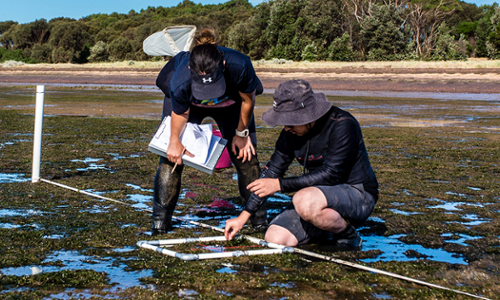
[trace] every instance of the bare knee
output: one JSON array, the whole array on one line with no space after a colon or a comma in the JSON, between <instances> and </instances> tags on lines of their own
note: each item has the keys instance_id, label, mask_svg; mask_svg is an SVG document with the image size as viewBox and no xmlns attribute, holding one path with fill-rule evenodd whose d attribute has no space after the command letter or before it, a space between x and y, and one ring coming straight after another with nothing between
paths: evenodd
<instances>
[{"instance_id":1,"label":"bare knee","mask_svg":"<svg viewBox=\"0 0 500 300\"><path fill-rule=\"evenodd\" d=\"M275 225L271 225L268 229L265 236L265 240L268 242L286 246L295 246L299 243L298 242L297 238L288 230L280 226Z\"/></svg>"},{"instance_id":2,"label":"bare knee","mask_svg":"<svg viewBox=\"0 0 500 300\"><path fill-rule=\"evenodd\" d=\"M325 208L327 204L326 198L319 188L311 187L310 188L306 188L299 191L294 195L292 200L296 211L303 220L307 222L311 222L319 217L321 210Z\"/></svg>"}]
</instances>

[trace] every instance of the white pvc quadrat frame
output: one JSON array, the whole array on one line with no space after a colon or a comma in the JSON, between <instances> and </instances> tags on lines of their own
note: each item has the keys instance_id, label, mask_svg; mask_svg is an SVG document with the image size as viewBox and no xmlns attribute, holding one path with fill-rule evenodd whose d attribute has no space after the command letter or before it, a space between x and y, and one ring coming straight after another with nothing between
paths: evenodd
<instances>
[{"instance_id":1,"label":"white pvc quadrat frame","mask_svg":"<svg viewBox=\"0 0 500 300\"><path fill-rule=\"evenodd\" d=\"M137 246L147 249L153 250L162 254L181 259L185 261L209 259L215 259L237 257L255 255L261 255L285 253L292 253L294 249L287 247L271 249L248 250L244 251L240 250L236 251L230 251L207 253L198 253L196 254L182 253L167 249L161 246L169 246L187 243L198 242L221 241L228 242L224 236L212 236L210 237L191 238L171 239L148 241L141 241L137 242Z\"/></svg>"}]
</instances>

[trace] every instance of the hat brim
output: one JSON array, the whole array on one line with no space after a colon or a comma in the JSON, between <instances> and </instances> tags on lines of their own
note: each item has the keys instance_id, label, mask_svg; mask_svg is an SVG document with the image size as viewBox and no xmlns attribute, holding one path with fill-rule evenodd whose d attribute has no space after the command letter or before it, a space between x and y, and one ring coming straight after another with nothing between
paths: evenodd
<instances>
[{"instance_id":1,"label":"hat brim","mask_svg":"<svg viewBox=\"0 0 500 300\"><path fill-rule=\"evenodd\" d=\"M262 120L269 126L275 127L276 126L289 126L304 125L312 122L317 120L326 114L332 106L332 105L327 99L325 94L321 93L314 93L315 101L314 105L310 105L306 107L297 110L285 112L276 112L273 107L262 114Z\"/></svg>"},{"instance_id":2,"label":"hat brim","mask_svg":"<svg viewBox=\"0 0 500 300\"><path fill-rule=\"evenodd\" d=\"M226 88L226 83L223 75L218 80L210 84L205 84L199 83L193 80L191 82L191 90L193 97L199 100L207 100L216 99L221 97L225 94Z\"/></svg>"}]
</instances>

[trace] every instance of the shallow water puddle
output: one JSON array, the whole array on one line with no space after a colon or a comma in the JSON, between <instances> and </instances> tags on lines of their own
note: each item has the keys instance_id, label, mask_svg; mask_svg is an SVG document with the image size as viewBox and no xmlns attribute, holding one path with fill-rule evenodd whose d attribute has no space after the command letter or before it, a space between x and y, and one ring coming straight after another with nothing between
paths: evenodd
<instances>
[{"instance_id":1,"label":"shallow water puddle","mask_svg":"<svg viewBox=\"0 0 500 300\"><path fill-rule=\"evenodd\" d=\"M426 248L417 244L406 244L399 240L401 238L407 235L403 234L397 234L385 237L385 236L370 234L372 233L365 234L363 231L371 229L367 227L360 227L358 229L363 240L361 251L377 250L383 252L376 257L363 259L360 261L367 262L390 261L414 261L423 258L433 261L445 262L446 263L469 264L462 257L457 257L457 254L448 252L442 249L436 249ZM368 221L380 223L385 223L383 219L376 217L369 217ZM419 254L417 258L415 254Z\"/></svg>"},{"instance_id":2,"label":"shallow water puddle","mask_svg":"<svg viewBox=\"0 0 500 300\"><path fill-rule=\"evenodd\" d=\"M3 143L0 143L0 149L5 148L7 146L13 145L16 143L12 142L7 142Z\"/></svg>"},{"instance_id":3,"label":"shallow water puddle","mask_svg":"<svg viewBox=\"0 0 500 300\"><path fill-rule=\"evenodd\" d=\"M474 197L466 194L453 192L449 191L447 191L446 194L456 196L463 198L472 199L474 199Z\"/></svg>"},{"instance_id":4,"label":"shallow water puddle","mask_svg":"<svg viewBox=\"0 0 500 300\"><path fill-rule=\"evenodd\" d=\"M138 158L141 156L138 154L130 154L128 157L120 155L121 154L115 153L105 153L113 157L113 160L117 160L129 158Z\"/></svg>"},{"instance_id":5,"label":"shallow water puddle","mask_svg":"<svg viewBox=\"0 0 500 300\"><path fill-rule=\"evenodd\" d=\"M383 116L375 114L368 114L358 113L355 117L366 122L377 122L377 124L367 125L362 126L365 127L384 127L388 126L397 127L437 127L454 126L464 123L468 120L453 120L431 119L418 119L409 117L405 118L398 116L389 116L385 115Z\"/></svg>"},{"instance_id":6,"label":"shallow water puddle","mask_svg":"<svg viewBox=\"0 0 500 300\"><path fill-rule=\"evenodd\" d=\"M86 212L94 214L97 214L108 213L112 211L116 211L117 210L116 207L112 206L103 206L93 205L92 208L88 208L83 210L80 210L80 212Z\"/></svg>"},{"instance_id":7,"label":"shallow water puddle","mask_svg":"<svg viewBox=\"0 0 500 300\"><path fill-rule=\"evenodd\" d=\"M180 297L186 299L195 299L195 295L196 297L199 293L194 290L186 289L180 289L177 293L178 297Z\"/></svg>"},{"instance_id":8,"label":"shallow water puddle","mask_svg":"<svg viewBox=\"0 0 500 300\"><path fill-rule=\"evenodd\" d=\"M230 274L237 273L237 270L234 270L229 267L224 267L215 271L218 273L223 273Z\"/></svg>"},{"instance_id":9,"label":"shallow water puddle","mask_svg":"<svg viewBox=\"0 0 500 300\"><path fill-rule=\"evenodd\" d=\"M99 165L94 162L102 161L102 158L92 158L88 157L83 160L77 159L71 160L71 162L81 162L88 165L88 167L84 168L78 168L75 170L82 171L96 170L101 169L105 170L109 170L111 169L107 168L105 164L103 164Z\"/></svg>"},{"instance_id":10,"label":"shallow water puddle","mask_svg":"<svg viewBox=\"0 0 500 300\"><path fill-rule=\"evenodd\" d=\"M151 208L152 198L152 196L139 194L127 194L126 199L134 202L136 203L131 205L131 206L140 210L146 210Z\"/></svg>"},{"instance_id":11,"label":"shallow water puddle","mask_svg":"<svg viewBox=\"0 0 500 300\"><path fill-rule=\"evenodd\" d=\"M128 183L125 185L134 189L134 190L138 190L146 192L150 192L153 193L153 189L145 189L137 185L132 184Z\"/></svg>"},{"instance_id":12,"label":"shallow water puddle","mask_svg":"<svg viewBox=\"0 0 500 300\"><path fill-rule=\"evenodd\" d=\"M392 299L392 296L385 292L381 293L373 293L372 296L377 299Z\"/></svg>"},{"instance_id":13,"label":"shallow water puddle","mask_svg":"<svg viewBox=\"0 0 500 300\"><path fill-rule=\"evenodd\" d=\"M13 267L0 269L0 273L4 275L25 276L35 275L41 273L58 272L64 270L92 270L98 272L104 272L108 275L110 284L114 286L106 291L114 292L120 289L125 289L138 286L143 286L139 279L152 276L153 270L129 271L124 271L129 267L117 259L83 255L76 251L56 251L45 259L42 263L49 263L60 262L64 264L63 267L38 265L18 267ZM120 249L118 252L122 252Z\"/></svg>"},{"instance_id":14,"label":"shallow water puddle","mask_svg":"<svg viewBox=\"0 0 500 300\"><path fill-rule=\"evenodd\" d=\"M397 209L388 209L392 212L396 214L406 215L406 216L418 214L422 214L419 212L409 212Z\"/></svg>"},{"instance_id":15,"label":"shallow water puddle","mask_svg":"<svg viewBox=\"0 0 500 300\"><path fill-rule=\"evenodd\" d=\"M447 252L442 249L436 249L426 248L417 244L406 244L398 240L406 235L402 234L398 234L386 237L373 235L369 236L361 235L363 240L362 251L375 250L381 250L383 253L374 258L360 259L364 262L393 261L397 261L401 262L408 261L414 261L419 259L410 254L414 251L421 255L421 257L429 260L454 264L468 264L462 257L454 257L457 255L455 254Z\"/></svg>"},{"instance_id":16,"label":"shallow water puddle","mask_svg":"<svg viewBox=\"0 0 500 300\"><path fill-rule=\"evenodd\" d=\"M20 173L18 174L12 173L13 174L4 173L0 173L0 183L5 183L24 182L32 180L30 179L32 178L27 178L26 179L25 174Z\"/></svg>"},{"instance_id":17,"label":"shallow water puddle","mask_svg":"<svg viewBox=\"0 0 500 300\"><path fill-rule=\"evenodd\" d=\"M472 236L464 234L458 234L447 233L440 235L443 237L450 237L450 239L446 239L445 242L451 243L455 243L464 246L471 246L467 244L466 241L470 240L479 239L483 237L481 236ZM456 236L456 240L455 238Z\"/></svg>"},{"instance_id":18,"label":"shallow water puddle","mask_svg":"<svg viewBox=\"0 0 500 300\"><path fill-rule=\"evenodd\" d=\"M296 285L292 282L285 282L287 283L279 282L275 282L268 285L271 285L269 286L284 288L294 288L295 286Z\"/></svg>"},{"instance_id":19,"label":"shallow water puddle","mask_svg":"<svg viewBox=\"0 0 500 300\"><path fill-rule=\"evenodd\" d=\"M0 209L0 218L7 217L27 216L42 215L47 213L39 210L27 209L23 210L19 209Z\"/></svg>"},{"instance_id":20,"label":"shallow water puddle","mask_svg":"<svg viewBox=\"0 0 500 300\"><path fill-rule=\"evenodd\" d=\"M72 289L66 289L66 291L62 293L54 294L49 297L43 299L61 299L65 300L78 299L93 299L97 297L99 298L108 299L119 299L122 297L109 295L104 296L92 294L91 292L87 290L87 292L73 292L77 290L74 288L70 288Z\"/></svg>"},{"instance_id":21,"label":"shallow water puddle","mask_svg":"<svg viewBox=\"0 0 500 300\"><path fill-rule=\"evenodd\" d=\"M63 234L53 234L49 235L46 235L42 236L42 238L47 239L53 239L55 240L65 238L65 235Z\"/></svg>"},{"instance_id":22,"label":"shallow water puddle","mask_svg":"<svg viewBox=\"0 0 500 300\"><path fill-rule=\"evenodd\" d=\"M316 92L322 92L328 95L334 96L363 97L367 97L374 98L372 97L393 98L423 98L427 99L450 100L459 100L482 101L498 101L500 98L500 94L488 94L466 93L456 93L414 92L404 92L382 91L357 91L335 90L321 90ZM271 89L265 89L263 93L271 93L274 91Z\"/></svg>"}]
</instances>

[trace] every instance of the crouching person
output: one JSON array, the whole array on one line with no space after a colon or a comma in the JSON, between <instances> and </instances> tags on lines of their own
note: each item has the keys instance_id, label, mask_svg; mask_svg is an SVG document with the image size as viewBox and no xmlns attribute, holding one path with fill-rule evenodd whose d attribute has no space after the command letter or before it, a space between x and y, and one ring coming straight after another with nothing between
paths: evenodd
<instances>
[{"instance_id":1,"label":"crouching person","mask_svg":"<svg viewBox=\"0 0 500 300\"><path fill-rule=\"evenodd\" d=\"M308 82L301 80L292 80L281 83L274 94L273 108L262 114L263 121L270 126L284 126L277 141L275 150L260 178L247 185L252 194L241 214L236 218L226 221L225 236L230 241L247 221L266 202L266 197L277 192L295 192L291 202L271 223L265 235L266 241L288 246L294 246L306 243L313 238L320 238L332 232L337 245L356 248L361 245L361 239L355 228L365 221L372 212L378 197L378 182L370 164L359 123L351 114L330 104L323 93L314 93ZM302 176L284 177L285 172L295 158L305 168Z\"/></svg>"}]
</instances>

